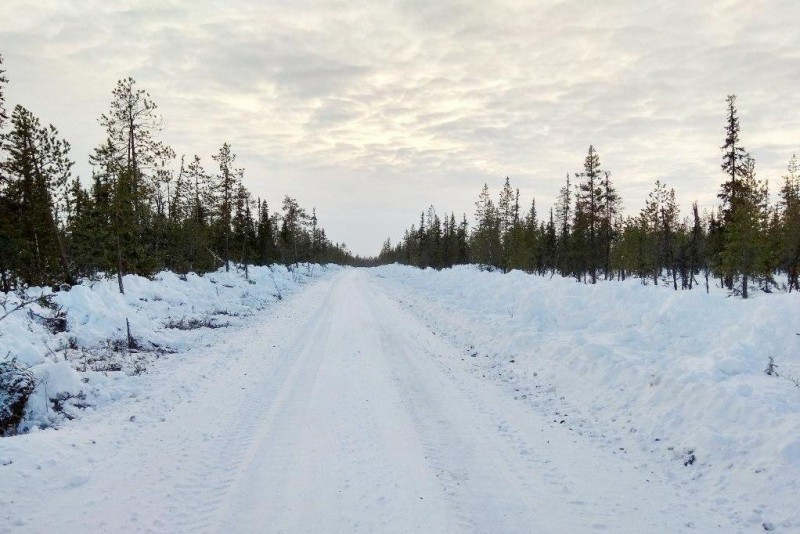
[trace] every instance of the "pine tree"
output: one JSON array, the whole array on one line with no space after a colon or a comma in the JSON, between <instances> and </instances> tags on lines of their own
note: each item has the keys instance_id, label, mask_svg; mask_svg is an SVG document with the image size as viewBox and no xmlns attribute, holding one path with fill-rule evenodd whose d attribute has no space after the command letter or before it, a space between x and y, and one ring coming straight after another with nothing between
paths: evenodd
<instances>
[{"instance_id":1,"label":"pine tree","mask_svg":"<svg viewBox=\"0 0 800 534\"><path fill-rule=\"evenodd\" d=\"M218 218L216 222L218 241L218 250L227 273L230 269L232 220L235 195L243 175L243 170L233 167L237 156L231 151L231 147L226 141L213 158L217 163L219 170L213 187L217 197L216 213Z\"/></svg>"},{"instance_id":2,"label":"pine tree","mask_svg":"<svg viewBox=\"0 0 800 534\"><path fill-rule=\"evenodd\" d=\"M95 257L96 264L100 266L100 270L116 271L119 292L124 295L123 275L135 266L136 259L140 254L142 246L140 235L140 227L134 206L133 179L130 169L126 168L119 152L110 138L105 143L96 148L90 158L93 169L93 184L92 191L94 203L93 226L97 231L98 248Z\"/></svg>"},{"instance_id":3,"label":"pine tree","mask_svg":"<svg viewBox=\"0 0 800 534\"><path fill-rule=\"evenodd\" d=\"M148 187L152 188L153 184L146 183L147 178L156 179L156 168L160 159L170 159L171 150L155 138L156 134L162 130L162 119L156 112L157 107L147 91L136 88L136 81L130 77L118 81L112 93L113 97L109 113L101 115L99 122L106 130L110 146L116 159L121 162L129 177L131 198L135 212L140 218L146 216L142 212L144 204L149 197Z\"/></svg>"},{"instance_id":4,"label":"pine tree","mask_svg":"<svg viewBox=\"0 0 800 534\"><path fill-rule=\"evenodd\" d=\"M100 116L99 122L106 129L107 141L93 156L95 163L104 168L105 179L114 185L113 205L114 237L117 259L116 263L119 291L124 294L123 275L128 271L148 275L160 266L159 257L164 236L165 194L159 192L168 172L167 168L174 155L168 147L156 139L156 134L162 129L161 118L156 112L157 107L146 91L137 88L134 80L129 77L118 82L112 93L112 99L109 112Z\"/></svg>"},{"instance_id":5,"label":"pine tree","mask_svg":"<svg viewBox=\"0 0 800 534\"><path fill-rule=\"evenodd\" d=\"M307 217L305 210L299 206L298 202L293 197L285 196L282 207L283 214L280 235L282 244L281 249L285 265L289 266L293 265L297 266L302 259L304 230Z\"/></svg>"}]
</instances>

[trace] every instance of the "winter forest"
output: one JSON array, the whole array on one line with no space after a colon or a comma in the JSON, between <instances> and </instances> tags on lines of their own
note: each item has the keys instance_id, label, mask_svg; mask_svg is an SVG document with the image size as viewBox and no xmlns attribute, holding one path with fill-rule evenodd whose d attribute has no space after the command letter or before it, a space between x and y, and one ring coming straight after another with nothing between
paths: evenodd
<instances>
[{"instance_id":1,"label":"winter forest","mask_svg":"<svg viewBox=\"0 0 800 534\"><path fill-rule=\"evenodd\" d=\"M680 214L674 190L657 179L639 215L624 215L621 199L614 186L611 172L602 168L599 153L590 145L581 172L567 175L556 205L540 220L535 199L523 206L508 177L495 203L486 184L475 203L475 223L472 227L465 214L458 222L454 212L441 218L431 206L394 247L387 240L378 258L382 262L396 262L421 267L446 268L458 264L473 263L506 272L515 269L542 275L556 273L594 284L599 278L623 280L632 276L657 284L662 280L677 290L717 284L746 299L753 286L765 292L799 290L798 277L800 266L800 173L796 157L792 155L785 175L780 178L777 202L772 204L767 180L757 177L755 162L740 142L735 94L726 99L725 136L721 151L721 173L724 178L718 194L720 207L701 215L695 202L688 217Z\"/></svg>"},{"instance_id":2,"label":"winter forest","mask_svg":"<svg viewBox=\"0 0 800 534\"><path fill-rule=\"evenodd\" d=\"M618 2L591 9L566 0L469 2L313 3L300 8L288 2L44 2L0 1L0 445L0 534L39 532L398 532L771 532L800 533L800 171L797 116L798 4Z\"/></svg>"},{"instance_id":3,"label":"winter forest","mask_svg":"<svg viewBox=\"0 0 800 534\"><path fill-rule=\"evenodd\" d=\"M229 143L223 143L206 170L199 155L177 157L173 150L158 140L162 124L155 101L130 78L120 80L113 90L109 111L97 119L108 135L90 156L93 172L86 184L73 175L69 141L61 138L55 125L46 126L23 105L15 105L9 116L1 89L9 80L0 68L0 254L0 288L5 293L30 286L73 284L80 279L104 273L117 275L120 292L124 292L122 277L127 273L149 276L163 270L204 273L234 263L241 265L296 264L300 262L347 263L352 258L344 246L330 242L318 221L315 210L307 211L293 198L285 196L278 211L270 213L267 200L253 198L243 183L244 169L236 167L236 153Z\"/></svg>"},{"instance_id":4,"label":"winter forest","mask_svg":"<svg viewBox=\"0 0 800 534\"><path fill-rule=\"evenodd\" d=\"M2 135L2 180L0 188L0 287L6 292L29 286L69 284L102 273L117 274L121 292L125 272L148 276L165 269L178 273L205 272L232 265L296 264L303 262L370 265L395 263L439 269L461 264L475 264L505 272L516 269L537 274L557 273L583 282L638 277L644 283L667 283L677 290L717 284L746 299L753 287L765 292L800 290L800 173L795 155L778 181L776 201L770 195L768 180L757 176L756 163L739 140L740 127L734 94L726 98L718 208L700 213L695 202L690 214L680 214L675 191L657 179L639 215L625 214L610 171L603 169L598 151L590 145L581 171L567 175L556 204L541 217L534 198L526 203L507 177L495 203L486 184L475 203L474 223L452 212L440 218L432 205L393 247L388 239L375 259L354 257L343 244L330 242L313 209L310 213L286 195L279 211L270 212L266 199L253 199L243 183L244 169L237 167L235 150L226 141L212 158L209 173L198 155L179 157L157 138L162 127L155 101L129 77L114 87L109 111L97 119L108 135L90 156L93 172L87 184L71 173L70 146L53 125L46 126L23 105L15 105L9 116L0 91L0 131ZM9 80L0 69L0 90Z\"/></svg>"}]
</instances>

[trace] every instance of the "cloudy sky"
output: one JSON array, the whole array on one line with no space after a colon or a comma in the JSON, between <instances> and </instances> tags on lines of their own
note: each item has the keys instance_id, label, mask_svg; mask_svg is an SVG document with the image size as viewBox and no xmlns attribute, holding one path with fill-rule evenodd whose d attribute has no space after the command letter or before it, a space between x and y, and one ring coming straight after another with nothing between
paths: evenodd
<instances>
[{"instance_id":1,"label":"cloudy sky","mask_svg":"<svg viewBox=\"0 0 800 534\"><path fill-rule=\"evenodd\" d=\"M96 119L107 110L116 80L132 75L157 103L167 125L161 137L180 154L199 154L211 170L211 156L225 140L231 143L245 171L246 185L276 208L286 193L308 208L315 206L329 236L361 254L374 254L387 236L396 240L426 206L469 213L484 181L496 193L508 175L527 203L534 194L541 213L550 207L567 172L579 172L588 146L593 143L622 193L626 212L638 212L656 177L674 187L684 208L694 200L711 207L722 178L719 168L726 94L737 93L744 145L756 158L759 175L776 185L792 153L800 151L800 1L555 0L489 1L414 0L405 2L213 1L1 0L0 5L0 47L9 79L7 103L25 105L45 122L53 122L71 143L79 174L88 177L87 155L105 136Z\"/></svg>"}]
</instances>

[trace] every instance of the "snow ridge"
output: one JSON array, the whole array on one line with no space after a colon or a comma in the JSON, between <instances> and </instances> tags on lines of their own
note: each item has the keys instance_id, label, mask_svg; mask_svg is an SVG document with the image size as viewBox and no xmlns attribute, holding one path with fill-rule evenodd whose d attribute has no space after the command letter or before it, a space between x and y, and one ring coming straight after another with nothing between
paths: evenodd
<instances>
[{"instance_id":1,"label":"snow ridge","mask_svg":"<svg viewBox=\"0 0 800 534\"><path fill-rule=\"evenodd\" d=\"M565 426L623 454L646 451L647 470L658 464L676 483L696 492L699 498L714 498L714 508L744 524L771 524L800 529L795 497L800 493L800 390L792 382L764 374L770 355L789 374L800 369L800 326L797 322L797 295L788 294L761 295L749 300L731 299L720 293L676 292L641 286L639 281L600 283L591 287L568 279L533 276L516 271L504 274L464 266L442 271L414 269L395 265L375 269L383 287L439 335L461 346L470 372L500 383L515 398L550 416L555 426Z\"/></svg>"}]
</instances>

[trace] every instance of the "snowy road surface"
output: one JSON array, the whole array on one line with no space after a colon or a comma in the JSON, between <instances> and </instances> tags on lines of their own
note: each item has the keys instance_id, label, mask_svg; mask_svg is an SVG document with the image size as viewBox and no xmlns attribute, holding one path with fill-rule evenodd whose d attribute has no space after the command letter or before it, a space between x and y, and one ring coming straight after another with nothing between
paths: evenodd
<instances>
[{"instance_id":1,"label":"snowy road surface","mask_svg":"<svg viewBox=\"0 0 800 534\"><path fill-rule=\"evenodd\" d=\"M147 378L147 389L61 428L0 441L0 532L619 532L740 531L699 496L660 473L643 469L636 452L622 455L590 438L570 433L490 381L466 371L470 363L463 350L431 332L412 313L386 294L368 270L345 270L275 305L248 328L222 333L217 346L197 348L192 354L166 361Z\"/></svg>"}]
</instances>

